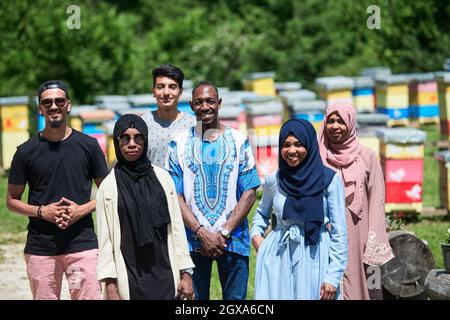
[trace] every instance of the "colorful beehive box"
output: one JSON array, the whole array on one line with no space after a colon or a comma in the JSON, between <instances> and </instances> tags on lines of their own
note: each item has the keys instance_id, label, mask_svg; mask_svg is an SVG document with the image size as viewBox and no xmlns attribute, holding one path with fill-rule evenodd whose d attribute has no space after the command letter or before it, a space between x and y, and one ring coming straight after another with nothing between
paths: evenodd
<instances>
[{"instance_id":1,"label":"colorful beehive box","mask_svg":"<svg viewBox=\"0 0 450 320\"><path fill-rule=\"evenodd\" d=\"M321 98L326 101L328 105L338 102L353 103L352 90L354 86L354 81L351 77L337 76L333 77L320 77L315 80L315 84Z\"/></svg>"},{"instance_id":2,"label":"colorful beehive box","mask_svg":"<svg viewBox=\"0 0 450 320\"><path fill-rule=\"evenodd\" d=\"M384 174L386 186L386 204L402 204L402 211L416 211L421 208L422 204L423 178L423 145L426 139L426 133L420 130L411 128L391 128L383 130L377 130L377 134L381 141L382 146L381 151L381 162ZM395 205L388 206L386 208L392 211ZM417 146L420 148L413 148ZM411 204L413 206L407 207Z\"/></svg>"},{"instance_id":3,"label":"colorful beehive box","mask_svg":"<svg viewBox=\"0 0 450 320\"><path fill-rule=\"evenodd\" d=\"M389 76L392 74L390 68L388 67L383 66L380 66L376 67L371 67L362 69L360 73L361 76L369 77L373 78L378 77L382 77Z\"/></svg>"},{"instance_id":4,"label":"colorful beehive box","mask_svg":"<svg viewBox=\"0 0 450 320\"><path fill-rule=\"evenodd\" d=\"M441 151L435 154L435 158L437 159L439 167L439 177L440 177L439 181L440 199L441 207L446 209L448 213L450 210L450 196L449 192L450 192L449 186L450 178L450 151L446 150L445 151Z\"/></svg>"},{"instance_id":5,"label":"colorful beehive box","mask_svg":"<svg viewBox=\"0 0 450 320\"><path fill-rule=\"evenodd\" d=\"M0 98L0 166L5 170L9 170L13 156L16 151L17 146L29 139L29 120L28 105L29 99L25 95L20 97L8 97Z\"/></svg>"},{"instance_id":6,"label":"colorful beehive box","mask_svg":"<svg viewBox=\"0 0 450 320\"><path fill-rule=\"evenodd\" d=\"M293 107L294 104L301 101L306 101L315 100L316 98L316 93L312 91L308 90L297 90L295 91L284 91L279 93L279 95L284 106L284 115L283 119L284 121L288 120L291 116Z\"/></svg>"},{"instance_id":7,"label":"colorful beehive box","mask_svg":"<svg viewBox=\"0 0 450 320\"><path fill-rule=\"evenodd\" d=\"M352 91L353 100L353 104L357 111L357 112L361 113L366 112L373 113L375 109L375 100L374 98L375 92L374 88L375 84L371 77L354 77L354 87Z\"/></svg>"},{"instance_id":8,"label":"colorful beehive box","mask_svg":"<svg viewBox=\"0 0 450 320\"><path fill-rule=\"evenodd\" d=\"M94 99L95 104L98 108L103 109L111 109L109 110L123 109L130 108L131 106L129 102L129 98L128 96L116 95L102 95L100 96L95 96Z\"/></svg>"},{"instance_id":9,"label":"colorful beehive box","mask_svg":"<svg viewBox=\"0 0 450 320\"><path fill-rule=\"evenodd\" d=\"M261 97L244 98L243 102L246 106L247 120L247 127L249 131L252 130L257 136L270 136L274 135L278 136L282 124L283 110L283 104L278 99L271 97Z\"/></svg>"},{"instance_id":10,"label":"colorful beehive box","mask_svg":"<svg viewBox=\"0 0 450 320\"><path fill-rule=\"evenodd\" d=\"M301 87L302 87L300 82L275 82L275 84L276 92L279 96L281 92L292 91L297 91L301 89Z\"/></svg>"},{"instance_id":11,"label":"colorful beehive box","mask_svg":"<svg viewBox=\"0 0 450 320\"><path fill-rule=\"evenodd\" d=\"M390 75L392 76L380 77L375 77L376 85L376 106L377 112L387 114L389 115L388 127L399 126L407 126L409 123L409 95L408 86L409 78L404 75Z\"/></svg>"},{"instance_id":12,"label":"colorful beehive box","mask_svg":"<svg viewBox=\"0 0 450 320\"><path fill-rule=\"evenodd\" d=\"M1 133L1 138L0 142L1 150L1 166L4 170L8 170L11 166L11 162L16 151L18 146L25 142L29 139L29 135L28 131L17 131L15 132L7 132Z\"/></svg>"},{"instance_id":13,"label":"colorful beehive box","mask_svg":"<svg viewBox=\"0 0 450 320\"><path fill-rule=\"evenodd\" d=\"M157 108L157 105L155 97L151 94L139 94L135 95L128 95L127 98L127 102L129 103L129 107L127 108L149 108L153 109L153 110Z\"/></svg>"},{"instance_id":14,"label":"colorful beehive box","mask_svg":"<svg viewBox=\"0 0 450 320\"><path fill-rule=\"evenodd\" d=\"M114 120L116 115L112 110L101 110L103 109L90 110L86 108L81 109L81 110L74 107L71 113L71 122L73 121L76 123L81 124L82 132L95 138L96 138L105 156L108 154L107 147L107 135L105 125L106 121Z\"/></svg>"},{"instance_id":15,"label":"colorful beehive box","mask_svg":"<svg viewBox=\"0 0 450 320\"><path fill-rule=\"evenodd\" d=\"M265 176L274 173L278 168L278 136L258 136L250 133L249 138L251 144L254 152L258 174L264 184Z\"/></svg>"},{"instance_id":16,"label":"colorful beehive box","mask_svg":"<svg viewBox=\"0 0 450 320\"><path fill-rule=\"evenodd\" d=\"M439 110L440 118L440 123L441 139L449 139L449 132L448 127L449 129L450 103L450 72L438 72L434 74L437 83L438 95Z\"/></svg>"},{"instance_id":17,"label":"colorful beehive box","mask_svg":"<svg viewBox=\"0 0 450 320\"><path fill-rule=\"evenodd\" d=\"M131 95L127 96L127 100L128 106L119 102L117 103L116 108L113 104L113 108L109 107L108 109L112 109L119 113L124 113L120 110L124 109L135 108L143 109L147 109L147 112L156 110L158 108L156 99L154 98L152 94L140 94L136 95ZM179 98L177 108L181 111L190 115L194 115L189 102L192 96L191 91L185 88Z\"/></svg>"},{"instance_id":18,"label":"colorful beehive box","mask_svg":"<svg viewBox=\"0 0 450 320\"><path fill-rule=\"evenodd\" d=\"M243 84L244 90L252 91L258 94L265 96L275 96L276 94L275 82L274 80L275 76L275 72L256 72L254 73L249 73L244 75L242 80Z\"/></svg>"},{"instance_id":19,"label":"colorful beehive box","mask_svg":"<svg viewBox=\"0 0 450 320\"><path fill-rule=\"evenodd\" d=\"M219 120L227 126L239 131L240 129L240 122L243 120L239 118L242 117L242 113L246 114L245 113L245 111L241 109L241 108L239 103L229 103L231 102L226 103L222 102L222 106L220 110L219 111Z\"/></svg>"},{"instance_id":20,"label":"colorful beehive box","mask_svg":"<svg viewBox=\"0 0 450 320\"><path fill-rule=\"evenodd\" d=\"M384 170L386 185L386 203L405 203L422 202L423 167L423 159L402 160L392 159L383 159L382 166Z\"/></svg>"},{"instance_id":21,"label":"colorful beehive box","mask_svg":"<svg viewBox=\"0 0 450 320\"><path fill-rule=\"evenodd\" d=\"M326 102L322 100L310 100L308 101L295 101L292 107L291 112L291 118L296 119L303 119L311 122L317 133L319 133L323 123L324 114L326 107Z\"/></svg>"},{"instance_id":22,"label":"colorful beehive box","mask_svg":"<svg viewBox=\"0 0 450 320\"><path fill-rule=\"evenodd\" d=\"M424 159L424 144L417 145L419 144L396 144L386 143L382 142L380 147L380 151L386 158L393 159Z\"/></svg>"},{"instance_id":23,"label":"colorful beehive box","mask_svg":"<svg viewBox=\"0 0 450 320\"><path fill-rule=\"evenodd\" d=\"M438 100L437 85L433 73L419 73L411 76L411 80L409 84L409 110L411 119L417 119L419 123L423 124L430 123L439 124L439 109Z\"/></svg>"},{"instance_id":24,"label":"colorful beehive box","mask_svg":"<svg viewBox=\"0 0 450 320\"><path fill-rule=\"evenodd\" d=\"M389 67L377 66L379 67L375 67L365 68L361 70L360 75L364 77L369 77L373 79L373 80L377 77L384 77L389 76L391 75L391 71ZM377 105L376 85L374 88L374 102L375 110Z\"/></svg>"},{"instance_id":25,"label":"colorful beehive box","mask_svg":"<svg viewBox=\"0 0 450 320\"><path fill-rule=\"evenodd\" d=\"M387 128L387 123L389 119L388 116L389 115L377 113L363 113L357 115L357 133L358 139L361 144L370 148L375 151L378 158L380 158L380 139L377 137L376 132L378 130L383 130Z\"/></svg>"},{"instance_id":26,"label":"colorful beehive box","mask_svg":"<svg viewBox=\"0 0 450 320\"><path fill-rule=\"evenodd\" d=\"M7 98L0 98L0 108L1 128L1 132L10 132L27 131L29 127L28 99L29 97L11 97Z\"/></svg>"},{"instance_id":27,"label":"colorful beehive box","mask_svg":"<svg viewBox=\"0 0 450 320\"><path fill-rule=\"evenodd\" d=\"M234 91L230 91L227 95L222 97L222 103L226 104L230 102L233 104L238 102L241 110L241 112L238 117L239 126L239 130L242 134L246 136L248 135L247 130L247 112L246 108L247 104L243 102L246 98L248 100L257 99L261 99L263 96L257 94L252 91L242 91L238 90L238 91L232 90ZM273 99L269 97L268 99Z\"/></svg>"}]
</instances>

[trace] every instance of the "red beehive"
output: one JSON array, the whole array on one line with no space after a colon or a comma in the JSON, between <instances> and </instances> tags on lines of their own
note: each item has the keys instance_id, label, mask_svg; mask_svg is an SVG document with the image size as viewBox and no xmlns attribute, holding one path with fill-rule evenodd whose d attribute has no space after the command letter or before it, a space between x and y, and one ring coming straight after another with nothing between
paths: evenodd
<instances>
[{"instance_id":1,"label":"red beehive","mask_svg":"<svg viewBox=\"0 0 450 320\"><path fill-rule=\"evenodd\" d=\"M423 167L423 159L400 160L388 159L383 159L383 166L386 183L386 203L405 203L422 202Z\"/></svg>"}]
</instances>

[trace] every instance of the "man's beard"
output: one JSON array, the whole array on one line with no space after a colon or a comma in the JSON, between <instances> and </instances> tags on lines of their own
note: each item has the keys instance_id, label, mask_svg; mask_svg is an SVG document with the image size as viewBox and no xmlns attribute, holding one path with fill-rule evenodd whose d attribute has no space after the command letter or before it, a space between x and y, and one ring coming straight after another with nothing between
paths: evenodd
<instances>
[{"instance_id":1,"label":"man's beard","mask_svg":"<svg viewBox=\"0 0 450 320\"><path fill-rule=\"evenodd\" d=\"M50 120L49 122L49 126L52 128L57 128L61 127L62 123L63 125L63 120L56 120L54 121Z\"/></svg>"}]
</instances>

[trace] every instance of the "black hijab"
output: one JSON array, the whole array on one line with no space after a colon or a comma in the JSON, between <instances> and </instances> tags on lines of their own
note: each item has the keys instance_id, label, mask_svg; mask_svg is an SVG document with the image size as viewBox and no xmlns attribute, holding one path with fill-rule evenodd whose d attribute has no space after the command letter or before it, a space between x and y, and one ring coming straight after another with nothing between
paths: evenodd
<instances>
[{"instance_id":1,"label":"black hijab","mask_svg":"<svg viewBox=\"0 0 450 320\"><path fill-rule=\"evenodd\" d=\"M335 174L334 171L324 166L321 159L315 129L308 121L301 119L291 119L286 122L280 130L279 141L279 180L281 189L286 192L287 196L283 211L283 219L290 219L297 223L305 222L305 240L307 244L316 244L319 238L320 228L324 221L323 198L323 191L331 182ZM281 147L289 135L295 136L307 150L307 154L304 160L297 167L291 167L281 158Z\"/></svg>"},{"instance_id":2,"label":"black hijab","mask_svg":"<svg viewBox=\"0 0 450 320\"><path fill-rule=\"evenodd\" d=\"M167 199L163 188L155 173L151 164L147 157L148 141L148 129L146 124L139 116L131 114L127 114L120 117L116 123L114 128L113 135L116 157L118 161L115 167L115 176L117 181L118 193L118 208L124 210L130 221L137 246L141 247L152 242L156 234L161 239L167 235L167 225L171 222L168 208ZM118 137L129 128L135 128L146 137L145 144L141 156L135 161L130 162L125 159L121 153Z\"/></svg>"}]
</instances>

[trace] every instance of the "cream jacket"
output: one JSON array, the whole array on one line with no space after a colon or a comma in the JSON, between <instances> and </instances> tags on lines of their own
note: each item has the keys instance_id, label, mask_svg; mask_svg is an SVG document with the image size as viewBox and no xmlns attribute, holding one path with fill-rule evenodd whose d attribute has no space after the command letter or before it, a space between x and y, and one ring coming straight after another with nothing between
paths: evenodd
<instances>
[{"instance_id":1,"label":"cream jacket","mask_svg":"<svg viewBox=\"0 0 450 320\"><path fill-rule=\"evenodd\" d=\"M101 282L104 299L106 298L105 279L110 278L116 279L119 293L121 299L130 300L127 272L123 256L120 249L121 243L121 232L118 211L118 194L114 168L101 184L96 196L96 201L97 233L98 237L99 253L97 269L97 279ZM176 289L180 280L180 270L194 267L188 249L188 245L184 225L174 184L172 179L168 172L158 167L153 166L156 175L164 189L167 199L171 222L168 226L168 251L170 263L172 268L174 284Z\"/></svg>"}]
</instances>

